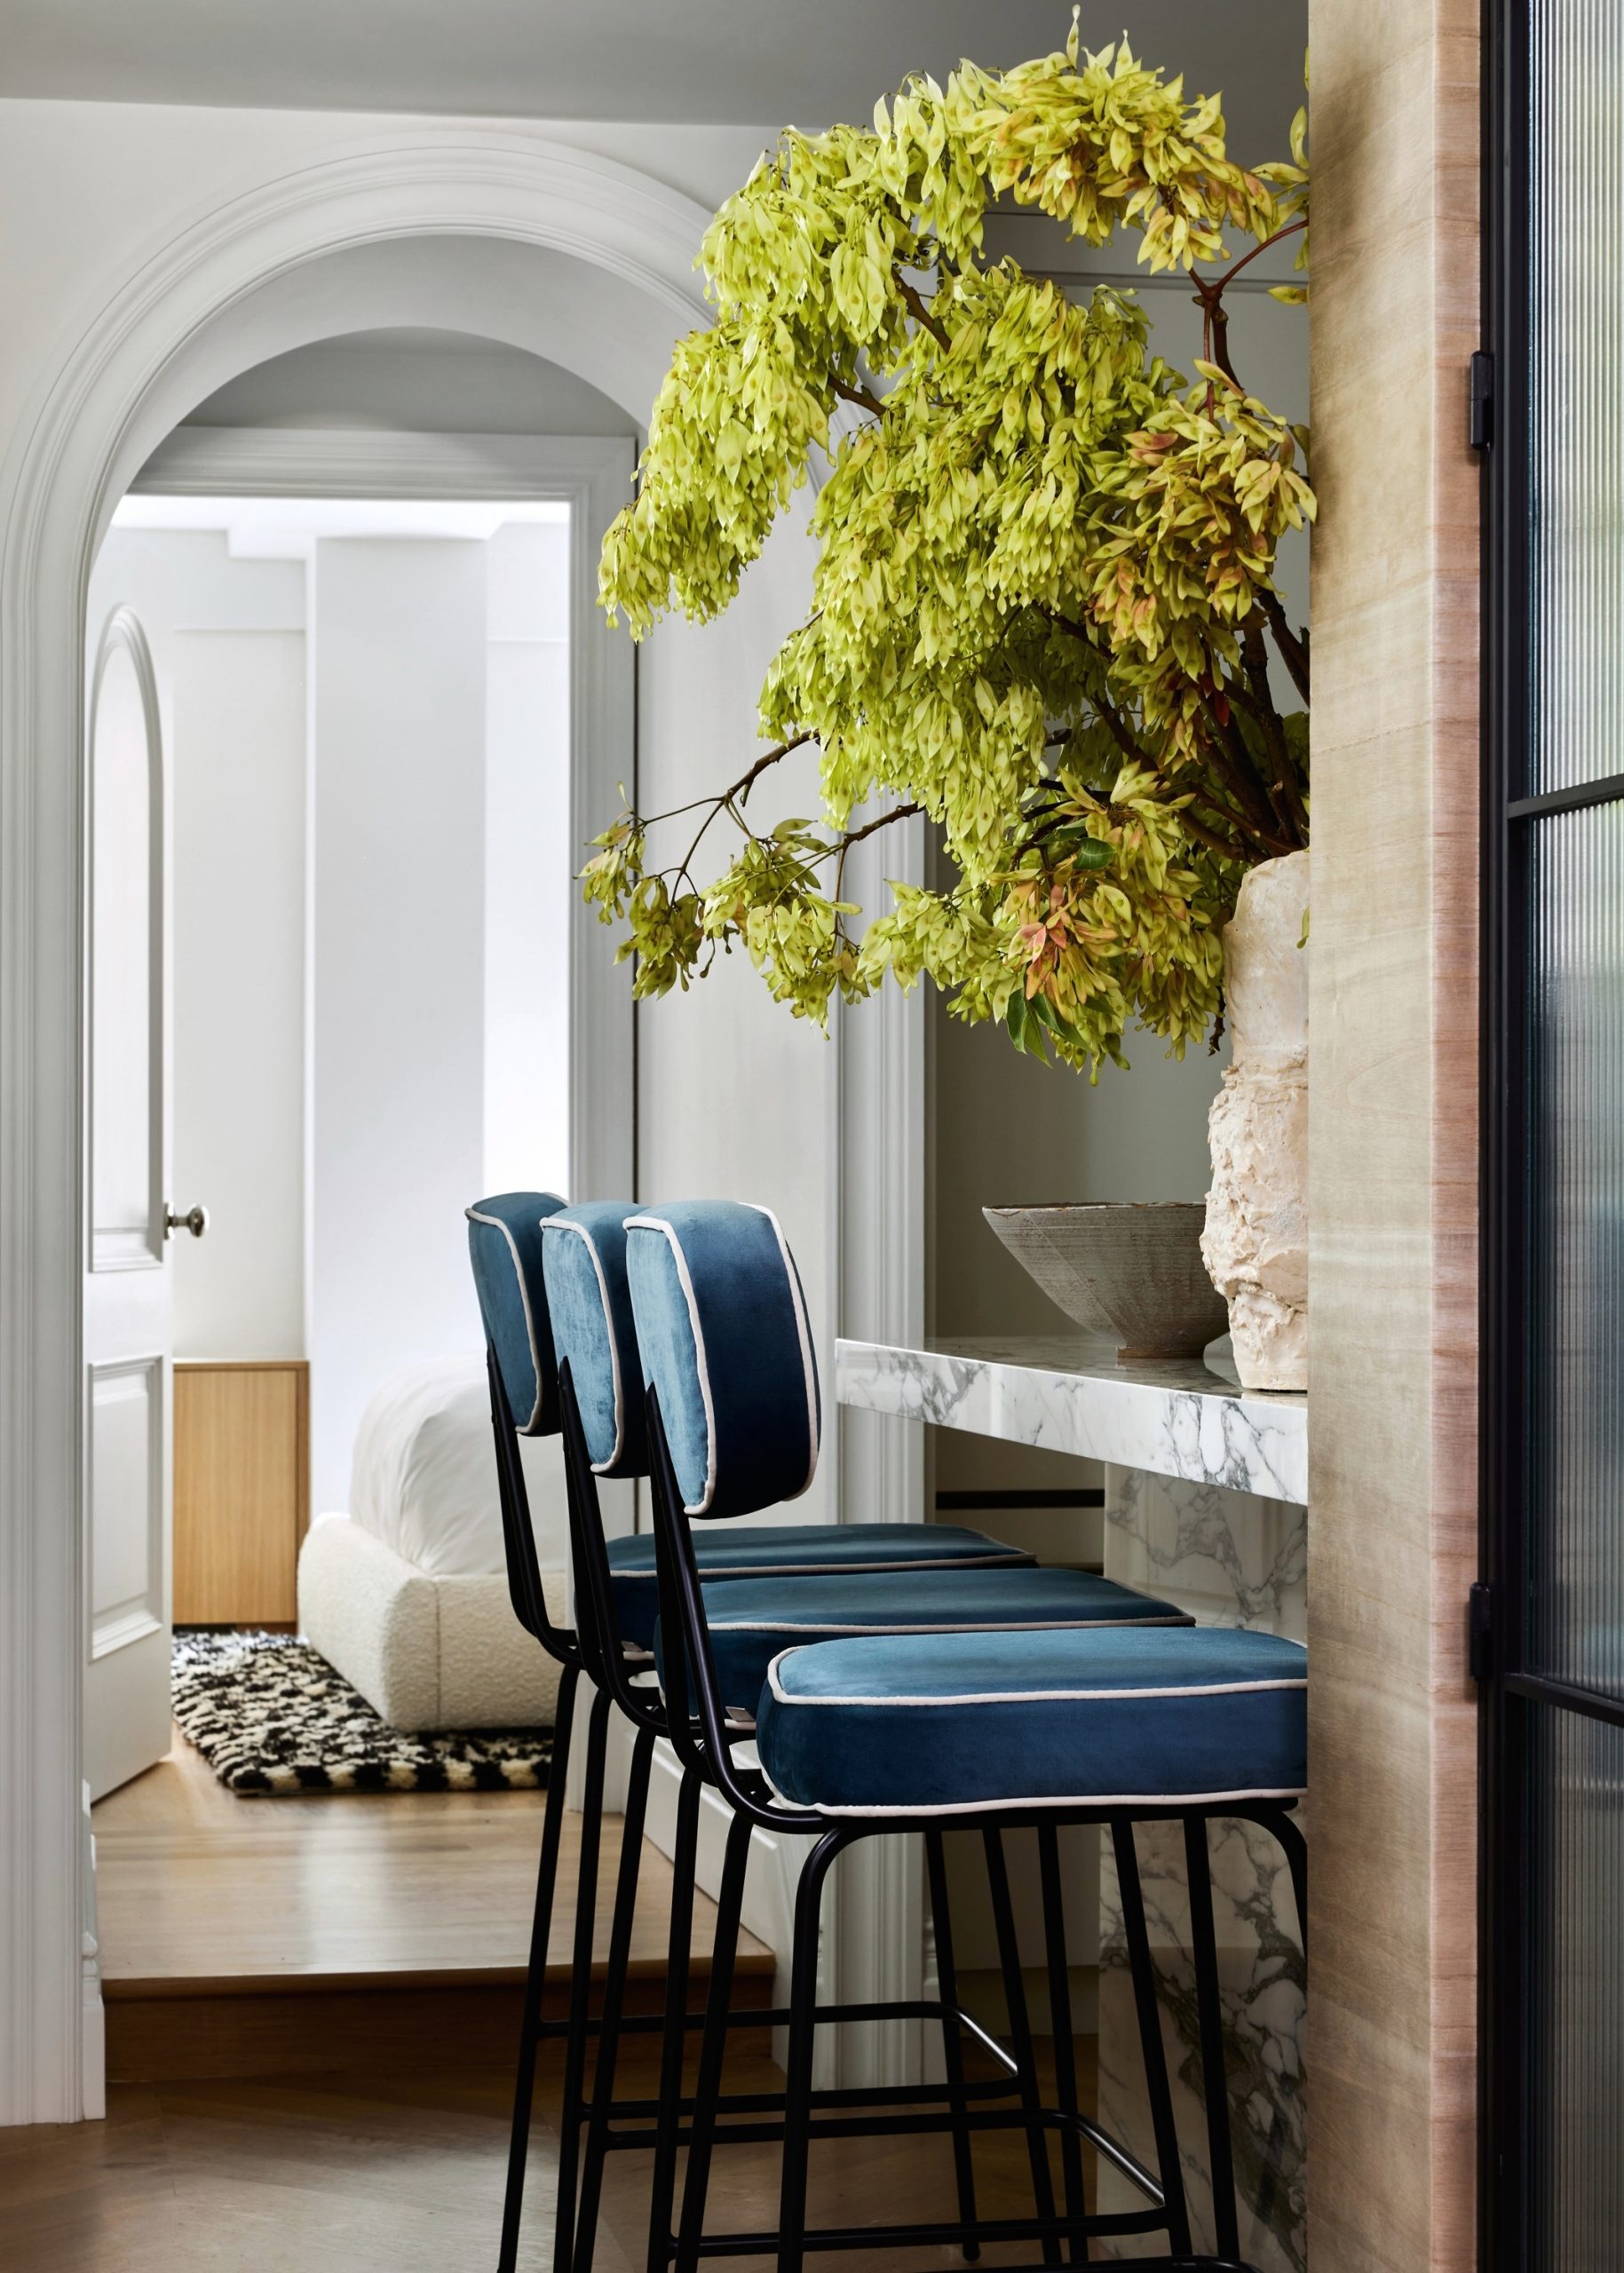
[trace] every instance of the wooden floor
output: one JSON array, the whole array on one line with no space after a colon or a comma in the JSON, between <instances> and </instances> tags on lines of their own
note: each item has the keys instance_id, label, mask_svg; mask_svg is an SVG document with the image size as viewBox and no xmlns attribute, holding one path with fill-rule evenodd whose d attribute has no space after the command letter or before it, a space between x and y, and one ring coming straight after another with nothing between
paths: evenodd
<instances>
[{"instance_id":1,"label":"wooden floor","mask_svg":"<svg viewBox=\"0 0 1624 2273\"><path fill-rule=\"evenodd\" d=\"M218 1784L197 1752L178 1734L170 1756L92 1810L109 2078L123 2081L191 2081L297 2071L308 2075L392 2062L505 2059L517 2035L544 1794L390 1794L238 1800ZM660 2010L663 1999L671 1877L669 1863L646 1841L628 1978L629 2010ZM549 2008L561 2009L570 1970L581 1818L566 1813L549 1957ZM622 1825L612 1818L604 1826L596 1910L595 1974L604 1973ZM739 2002L770 2002L773 1956L748 1934L741 1941ZM697 1898L691 1944L699 1980L707 1976L715 1905Z\"/></svg>"},{"instance_id":2,"label":"wooden floor","mask_svg":"<svg viewBox=\"0 0 1624 2273\"><path fill-rule=\"evenodd\" d=\"M487 2273L495 2262L511 2083L503 2072L449 2069L426 2075L404 2064L392 2071L197 2086L122 2087L111 2093L108 2121L67 2129L0 2130L0 2221L7 2273ZM834 2144L814 2151L809 2216L818 2223L953 2215L953 2178L942 2140ZM595 2262L601 2273L634 2273L644 2265L648 2156L630 2151L611 2158ZM711 2229L762 2229L776 2222L777 2150L767 2146L720 2150L711 2193ZM543 2063L521 2269L541 2273L551 2264L550 2217L557 2175L557 2054ZM1011 2134L979 2142L974 2153L982 2215L1031 2214L1024 2149ZM958 2256L939 2252L848 2253L831 2261L866 2273L959 2266ZM772 2088L782 2080L758 2050L729 2061L729 2087ZM622 2075L627 2091L653 2088L648 2054L633 2049ZM983 2262L1031 2261L1030 2246L988 2248ZM742 2256L728 2262L749 2269L765 2261ZM1092 2059L1082 2079L1091 2100Z\"/></svg>"},{"instance_id":3,"label":"wooden floor","mask_svg":"<svg viewBox=\"0 0 1624 2273\"><path fill-rule=\"evenodd\" d=\"M526 1965L544 1792L331 1794L297 1798L236 1798L219 1783L196 1750L176 1730L170 1755L92 1810L103 1978L110 1982L338 1973L511 1970ZM668 1860L646 1843L632 1963L664 1963L670 1875ZM567 1960L573 1927L580 1818L566 1813L550 1960ZM621 1825L607 1822L598 1885L598 1952L606 1950ZM693 1947L709 1952L715 1907L696 1902ZM762 1945L747 1938L747 1954L762 1955Z\"/></svg>"}]
</instances>

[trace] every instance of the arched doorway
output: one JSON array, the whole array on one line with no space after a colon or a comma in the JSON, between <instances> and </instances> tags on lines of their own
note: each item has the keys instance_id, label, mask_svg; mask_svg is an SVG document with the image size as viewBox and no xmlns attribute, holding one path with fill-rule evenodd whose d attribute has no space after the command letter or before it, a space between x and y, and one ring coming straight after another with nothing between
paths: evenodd
<instances>
[{"instance_id":1,"label":"arched doorway","mask_svg":"<svg viewBox=\"0 0 1624 2273\"><path fill-rule=\"evenodd\" d=\"M675 333L700 313L690 263L706 217L686 200L629 170L510 130L446 130L381 135L344 155L272 178L185 231L120 285L42 387L4 471L0 567L0 1374L1 1653L12 1752L0 1782L0 2003L12 2022L0 2066L0 2121L75 2120L94 2099L99 2011L86 1915L78 1650L69 1644L85 1613L80 1525L85 1398L81 1291L85 1239L83 607L89 567L115 503L149 451L199 398L256 361L351 325L432 321L539 347L641 415ZM584 1059L583 1127L605 1133L580 1188L630 1184L630 1014L611 975L612 944L582 909L572 943L572 1018L598 1040Z\"/></svg>"}]
</instances>

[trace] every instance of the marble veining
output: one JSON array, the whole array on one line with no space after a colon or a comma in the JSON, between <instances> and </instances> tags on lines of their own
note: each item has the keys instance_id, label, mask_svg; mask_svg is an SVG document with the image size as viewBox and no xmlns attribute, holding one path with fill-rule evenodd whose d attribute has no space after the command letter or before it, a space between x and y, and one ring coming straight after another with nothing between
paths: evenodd
<instances>
[{"instance_id":1,"label":"marble veining","mask_svg":"<svg viewBox=\"0 0 1624 2273\"><path fill-rule=\"evenodd\" d=\"M1255 1824L1232 1819L1213 1824L1209 1834L1241 2255L1261 2273L1303 2273L1306 2263L1306 2084L1303 2058L1305 2000L1303 1962L1286 1861L1268 1832ZM1140 1827L1136 1847L1153 1953L1164 2044L1173 2089L1184 2181L1196 2248L1216 2247L1183 1841L1172 1826ZM1117 1881L1110 1842L1102 1840L1099 2061L1100 2108L1105 2126L1145 2154L1152 2144ZM1102 2171L1102 2207L1134 2207L1127 2183Z\"/></svg>"},{"instance_id":2,"label":"marble veining","mask_svg":"<svg viewBox=\"0 0 1624 2273\"><path fill-rule=\"evenodd\" d=\"M1033 1445L1278 1501L1302 1503L1307 1492L1307 1400L1299 1395L1241 1390L1232 1374L1201 1361L1159 1360L1117 1364L1109 1343L1095 1336L929 1341L914 1349L842 1339L836 1345L836 1396L843 1404Z\"/></svg>"},{"instance_id":3,"label":"marble veining","mask_svg":"<svg viewBox=\"0 0 1624 2273\"><path fill-rule=\"evenodd\" d=\"M1176 1485L1142 1471L1113 1469L1106 1477L1105 1570L1121 1582L1175 1598L1202 1623L1253 1627L1305 1643L1307 1613L1307 1510L1256 1495L1209 1486Z\"/></svg>"},{"instance_id":4,"label":"marble veining","mask_svg":"<svg viewBox=\"0 0 1624 2273\"><path fill-rule=\"evenodd\" d=\"M1242 2256L1263 2273L1301 2273L1305 2263L1306 1995L1301 1942L1287 1867L1271 1836L1260 1826L1236 1818L1214 1823L1209 1837L1238 2193L1242 2206ZM1105 1476L1105 1568L1110 1577L1176 1601L1203 1624L1242 1626L1306 1638L1306 1509L1276 1500L1110 1466ZM1144 1826L1137 1837L1169 2070L1174 2079L1182 2159L1199 2245L1213 2237L1184 1851L1180 1834L1166 1826ZM1111 1845L1101 1842L1100 2105L1105 2125L1145 2154L1152 2144Z\"/></svg>"}]
</instances>

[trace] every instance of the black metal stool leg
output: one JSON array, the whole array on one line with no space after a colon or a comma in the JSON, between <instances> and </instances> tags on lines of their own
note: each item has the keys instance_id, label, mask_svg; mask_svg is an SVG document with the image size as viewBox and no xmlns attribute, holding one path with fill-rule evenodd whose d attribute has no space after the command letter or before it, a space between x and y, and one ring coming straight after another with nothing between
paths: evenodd
<instances>
[{"instance_id":1,"label":"black metal stool leg","mask_svg":"<svg viewBox=\"0 0 1624 2273\"><path fill-rule=\"evenodd\" d=\"M956 2092L964 2085L963 2034L958 2018L959 1994L955 1961L943 1841L940 1831L927 1830L924 1841L939 1991L942 2009L943 2056L947 2082ZM971 2138L963 2100L955 2101L953 2146L961 2219L967 2228L975 2225L977 2214ZM962 2252L967 2261L977 2262L980 2254L978 2243L966 2240Z\"/></svg>"},{"instance_id":2,"label":"black metal stool leg","mask_svg":"<svg viewBox=\"0 0 1624 2273\"><path fill-rule=\"evenodd\" d=\"M602 1818L606 1734L610 1701L606 1691L594 1695L590 1715L582 1823L582 1841L572 1960L569 2014L561 2114L553 2273L572 2273L587 2038L589 2026L594 1928Z\"/></svg>"},{"instance_id":3,"label":"black metal stool leg","mask_svg":"<svg viewBox=\"0 0 1624 2273\"><path fill-rule=\"evenodd\" d=\"M679 1789L672 1865L673 1879L668 1957L666 2025L662 2044L647 2245L647 2273L665 2273L673 2248L672 2219L684 2066L698 1822L703 1786L698 1774L691 1769L684 1771Z\"/></svg>"},{"instance_id":4,"label":"black metal stool leg","mask_svg":"<svg viewBox=\"0 0 1624 2273\"><path fill-rule=\"evenodd\" d=\"M851 1841L852 1833L843 1828L825 1833L804 1862L796 1888L779 2223L778 2273L800 2273L804 2263L813 2056L816 2021L821 1897L826 1876L837 1854Z\"/></svg>"},{"instance_id":5,"label":"black metal stool leg","mask_svg":"<svg viewBox=\"0 0 1624 2273\"><path fill-rule=\"evenodd\" d=\"M1073 2119L1078 2112L1074 2040L1058 1832L1054 1825L1042 1825L1037 1832L1055 2065L1057 2105L1064 2117ZM1081 2140L1073 2120L1068 2120L1061 2129L1061 2156L1066 2215L1074 2224L1087 2215ZM1088 2262L1088 2239L1074 2230L1067 2239L1067 2253L1073 2264Z\"/></svg>"},{"instance_id":6,"label":"black metal stool leg","mask_svg":"<svg viewBox=\"0 0 1624 2273\"><path fill-rule=\"evenodd\" d=\"M1112 1819L1112 1833L1161 2183L1163 2191L1170 2253L1176 2257L1190 2254L1190 2226L1153 1971L1131 1821L1120 1818Z\"/></svg>"},{"instance_id":7,"label":"black metal stool leg","mask_svg":"<svg viewBox=\"0 0 1624 2273\"><path fill-rule=\"evenodd\" d=\"M611 2117L625 1985L635 1917L654 1733L645 1727L636 1735L629 1772L621 1856L594 2077L591 2109L581 2185L575 2242L575 2273L590 2273Z\"/></svg>"},{"instance_id":8,"label":"black metal stool leg","mask_svg":"<svg viewBox=\"0 0 1624 2273\"><path fill-rule=\"evenodd\" d=\"M1038 2218L1054 2220L1056 2207L1035 2062L1002 1833L989 1826L982 1833L1009 2016L1012 2053L1017 2064L1022 2105L1029 2118L1027 2135L1035 2206ZM1046 2236L1042 2245L1044 2264L1058 2267L1062 2253L1053 2234Z\"/></svg>"},{"instance_id":9,"label":"black metal stool leg","mask_svg":"<svg viewBox=\"0 0 1624 2273\"><path fill-rule=\"evenodd\" d=\"M736 1949L751 1827L748 1818L741 1813L730 1824L724 1861L710 1979L691 2128L677 2256L679 2273L693 2273L698 2260L726 2041Z\"/></svg>"},{"instance_id":10,"label":"black metal stool leg","mask_svg":"<svg viewBox=\"0 0 1624 2273\"><path fill-rule=\"evenodd\" d=\"M563 1816L566 1778L579 1667L567 1663L560 1674L533 1918L498 2261L498 2273L514 2273L522 2211L536 2060L539 2047L546 1966Z\"/></svg>"},{"instance_id":11,"label":"black metal stool leg","mask_svg":"<svg viewBox=\"0 0 1624 2273\"><path fill-rule=\"evenodd\" d=\"M1222 2011L1206 1818L1190 1815L1184 1825L1192 1936L1216 2248L1220 2257L1238 2258L1240 2245Z\"/></svg>"}]
</instances>

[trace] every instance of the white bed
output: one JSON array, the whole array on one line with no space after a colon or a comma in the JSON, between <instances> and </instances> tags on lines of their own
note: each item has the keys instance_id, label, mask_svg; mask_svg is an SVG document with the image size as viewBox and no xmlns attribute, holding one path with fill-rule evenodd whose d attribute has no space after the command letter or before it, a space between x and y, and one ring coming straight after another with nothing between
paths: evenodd
<instances>
[{"instance_id":1,"label":"white bed","mask_svg":"<svg viewBox=\"0 0 1624 2273\"><path fill-rule=\"evenodd\" d=\"M297 1593L300 1631L388 1723L406 1730L551 1724L559 1668L518 1622L509 1598L496 1484L486 1363L480 1355L435 1361L405 1371L381 1389L363 1414L355 1443L349 1510L318 1517L300 1551ZM545 1596L552 1615L566 1616L567 1534L560 1438L520 1439Z\"/></svg>"}]
</instances>

